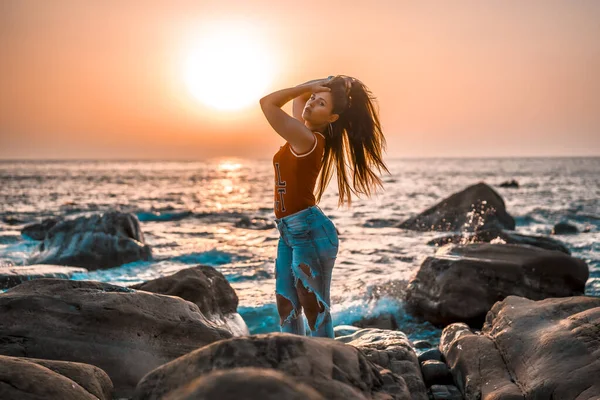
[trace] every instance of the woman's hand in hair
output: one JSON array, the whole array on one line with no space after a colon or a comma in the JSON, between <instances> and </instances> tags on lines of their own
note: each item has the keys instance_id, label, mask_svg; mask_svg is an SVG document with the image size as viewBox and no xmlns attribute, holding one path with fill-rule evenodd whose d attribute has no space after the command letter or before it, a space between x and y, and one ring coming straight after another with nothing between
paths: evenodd
<instances>
[{"instance_id":1,"label":"woman's hand in hair","mask_svg":"<svg viewBox=\"0 0 600 400\"><path fill-rule=\"evenodd\" d=\"M331 91L331 88L328 87L324 85L328 83L334 78L328 78L320 80L314 81L310 84L310 86L309 90L313 93L323 92L327 91Z\"/></svg>"}]
</instances>

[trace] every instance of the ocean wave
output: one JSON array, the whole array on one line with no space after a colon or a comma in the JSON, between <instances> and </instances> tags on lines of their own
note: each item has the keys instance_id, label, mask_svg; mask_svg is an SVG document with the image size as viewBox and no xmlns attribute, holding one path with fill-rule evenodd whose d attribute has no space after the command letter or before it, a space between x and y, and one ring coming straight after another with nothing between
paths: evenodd
<instances>
[{"instance_id":1,"label":"ocean wave","mask_svg":"<svg viewBox=\"0 0 600 400\"><path fill-rule=\"evenodd\" d=\"M193 253L178 255L180 256L170 257L168 260L175 263L192 264L202 264L214 266L231 263L234 259L238 260L244 257L215 249L204 252Z\"/></svg>"},{"instance_id":2,"label":"ocean wave","mask_svg":"<svg viewBox=\"0 0 600 400\"><path fill-rule=\"evenodd\" d=\"M366 301L359 299L332 305L332 318L334 326L345 325L353 325L358 323L362 320L374 318L391 314L396 321L399 329L407 335L411 341L425 340L435 346L439 341L441 330L428 323L416 319L405 311L401 301L386 296L376 300ZM239 306L238 311L248 326L251 334L279 332L279 318L276 305L272 303L254 307Z\"/></svg>"}]
</instances>

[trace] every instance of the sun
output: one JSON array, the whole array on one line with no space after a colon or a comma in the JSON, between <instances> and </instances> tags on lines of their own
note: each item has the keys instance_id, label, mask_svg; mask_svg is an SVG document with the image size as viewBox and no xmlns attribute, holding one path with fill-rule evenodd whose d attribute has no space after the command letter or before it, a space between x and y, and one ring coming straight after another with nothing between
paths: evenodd
<instances>
[{"instance_id":1,"label":"sun","mask_svg":"<svg viewBox=\"0 0 600 400\"><path fill-rule=\"evenodd\" d=\"M240 24L221 24L213 27L195 40L187 51L183 74L185 85L193 97L202 103L217 110L226 111L240 110L257 103L272 82L274 70L273 60L264 42L251 26Z\"/></svg>"}]
</instances>

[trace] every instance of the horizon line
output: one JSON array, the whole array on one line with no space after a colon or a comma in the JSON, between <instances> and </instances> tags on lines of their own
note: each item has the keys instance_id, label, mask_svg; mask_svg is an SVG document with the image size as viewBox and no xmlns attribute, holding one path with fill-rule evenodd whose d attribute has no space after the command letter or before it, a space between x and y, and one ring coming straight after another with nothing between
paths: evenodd
<instances>
[{"instance_id":1,"label":"horizon line","mask_svg":"<svg viewBox=\"0 0 600 400\"><path fill-rule=\"evenodd\" d=\"M245 159L254 161L263 160L270 160L270 157L262 158L264 157L255 158L231 155L224 155L222 156L215 156L202 159L196 159L156 158L65 158L0 158L0 162L21 162L26 161L33 162L37 161L44 162L79 161L107 161L114 162L137 161L158 162L156 161L169 162L199 162L224 158ZM582 159L589 158L600 158L600 154L596 155L541 155L519 156L404 156L390 157L384 158L390 160L404 160L437 159L489 159L563 159L578 158Z\"/></svg>"}]
</instances>

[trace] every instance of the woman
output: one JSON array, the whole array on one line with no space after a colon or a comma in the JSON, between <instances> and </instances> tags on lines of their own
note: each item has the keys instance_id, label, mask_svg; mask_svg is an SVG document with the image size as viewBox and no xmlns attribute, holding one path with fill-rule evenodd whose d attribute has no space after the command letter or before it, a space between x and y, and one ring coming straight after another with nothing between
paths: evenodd
<instances>
[{"instance_id":1,"label":"woman","mask_svg":"<svg viewBox=\"0 0 600 400\"><path fill-rule=\"evenodd\" d=\"M273 157L275 176L274 205L275 219L280 235L275 266L277 308L280 318L281 331L305 335L304 321L301 316L304 311L312 336L334 338L330 307L330 288L332 272L339 246L337 231L333 223L317 205L331 179L334 165L336 169L339 194L338 207L346 201L351 206L351 193L370 195L382 182L372 169L389 171L382 160L382 150L386 145L371 93L362 82L351 77L339 76L307 82L295 87L279 90L264 97L259 101L263 112L272 127L286 142ZM293 99L293 118L280 108ZM352 175L352 187L349 183L346 168L348 158ZM313 192L316 185L317 189L316 198Z\"/></svg>"}]
</instances>

